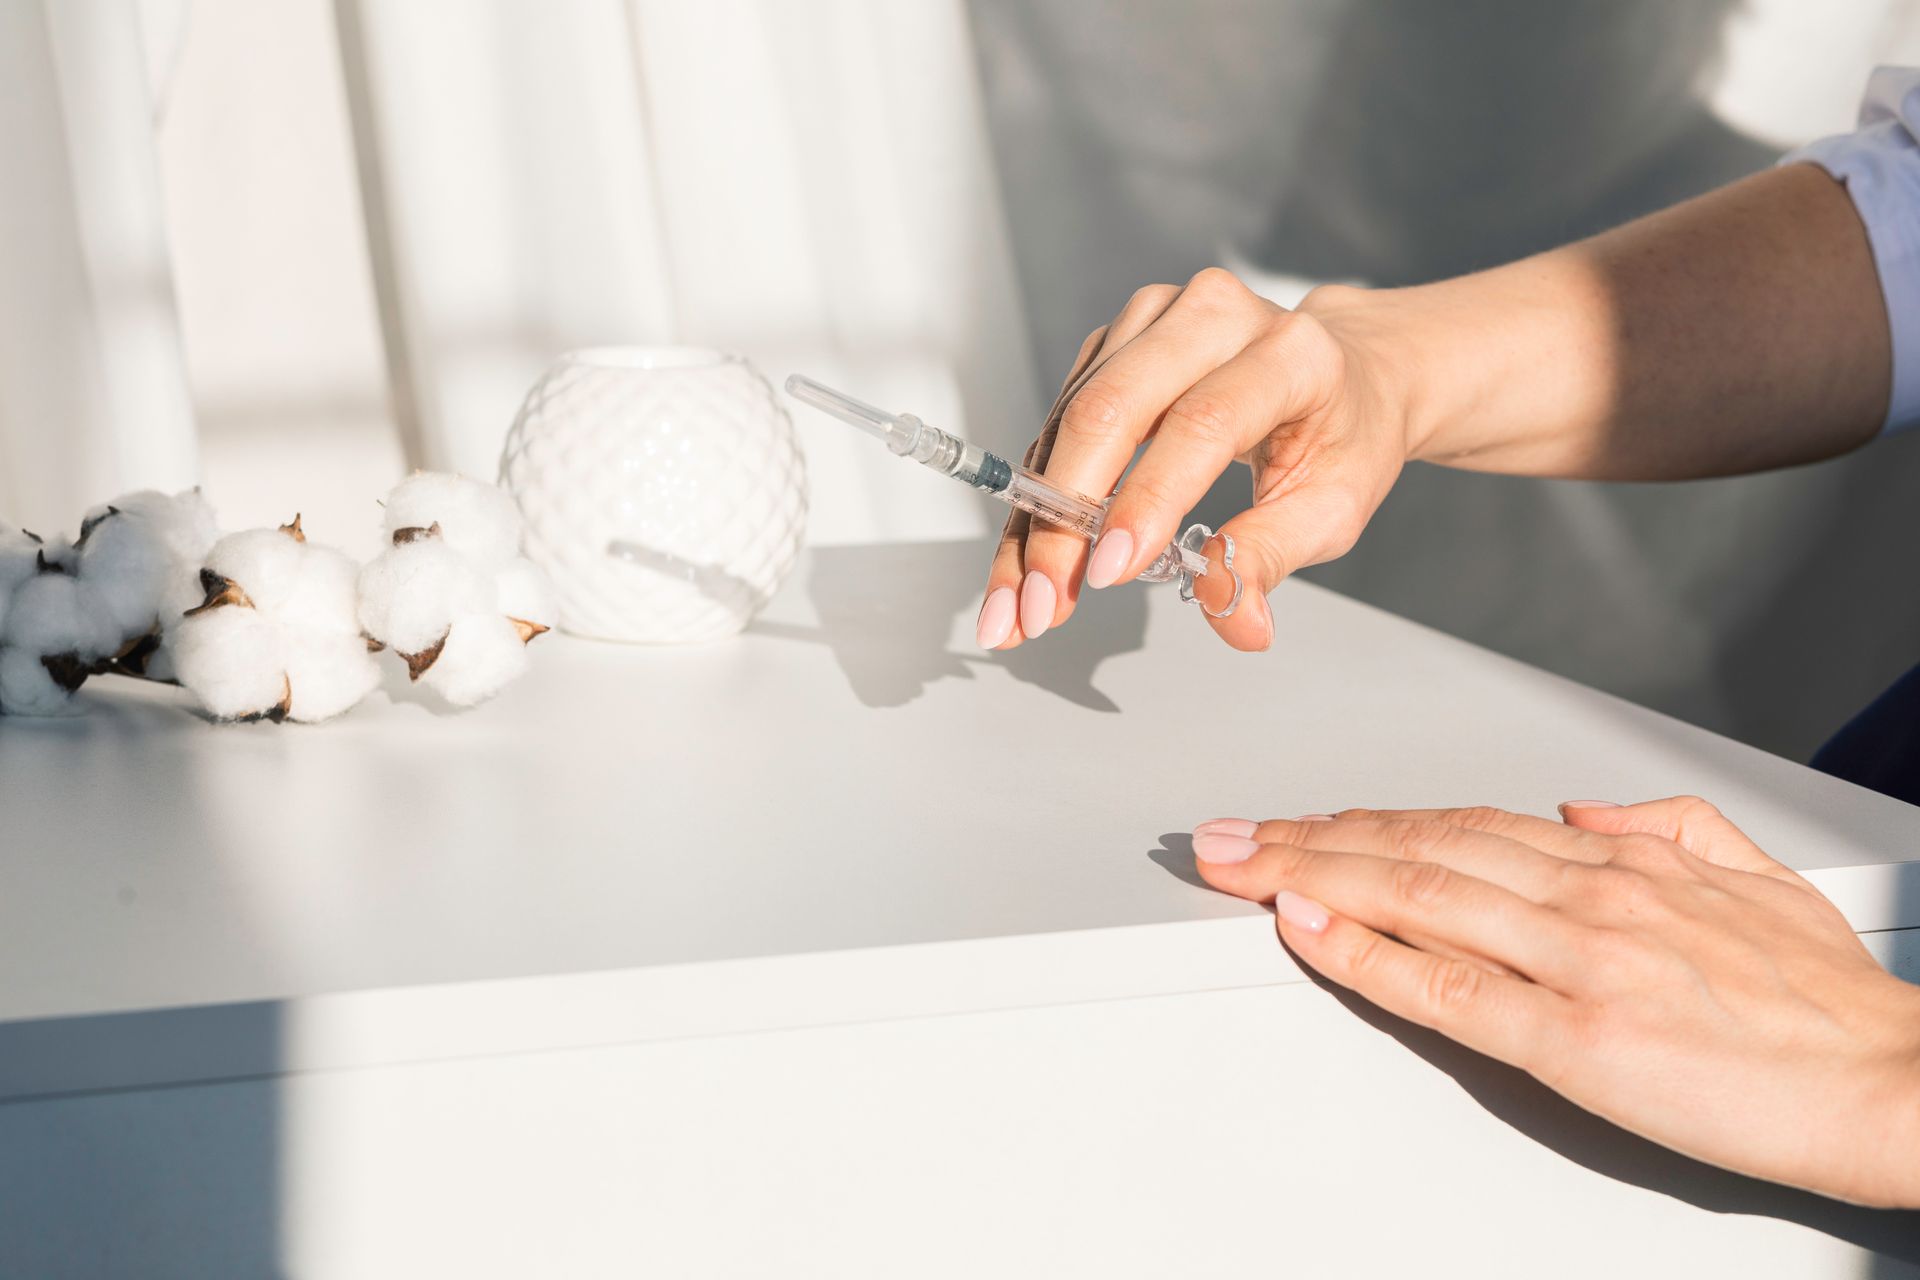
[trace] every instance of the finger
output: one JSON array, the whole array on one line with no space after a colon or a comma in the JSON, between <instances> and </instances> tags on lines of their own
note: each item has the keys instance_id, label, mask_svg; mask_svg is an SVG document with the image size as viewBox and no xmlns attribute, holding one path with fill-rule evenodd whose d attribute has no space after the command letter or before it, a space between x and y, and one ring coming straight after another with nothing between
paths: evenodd
<instances>
[{"instance_id":1,"label":"finger","mask_svg":"<svg viewBox=\"0 0 1920 1280\"><path fill-rule=\"evenodd\" d=\"M1387 937L1379 931L1291 893L1275 906L1280 935L1300 960L1330 980L1357 993L1391 1013L1438 1032L1474 1050L1538 1075L1552 1076L1554 1058L1568 1038L1572 1005L1563 997L1520 978L1491 974L1461 960L1428 954Z\"/></svg>"},{"instance_id":2,"label":"finger","mask_svg":"<svg viewBox=\"0 0 1920 1280\"><path fill-rule=\"evenodd\" d=\"M1550 903L1566 887L1568 861L1506 836L1457 826L1436 819L1352 816L1344 815L1324 822L1272 821L1260 825L1251 839L1262 844L1292 844L1311 849L1359 853L1411 862L1436 862L1518 893L1537 903Z\"/></svg>"},{"instance_id":3,"label":"finger","mask_svg":"<svg viewBox=\"0 0 1920 1280\"><path fill-rule=\"evenodd\" d=\"M1561 807L1564 822L1570 826L1607 835L1642 834L1671 841L1699 859L1715 865L1804 884L1803 878L1767 855L1712 804L1696 796L1681 796L1623 806L1590 802L1569 802Z\"/></svg>"},{"instance_id":4,"label":"finger","mask_svg":"<svg viewBox=\"0 0 1920 1280\"><path fill-rule=\"evenodd\" d=\"M1222 837L1200 838L1194 844L1203 876L1218 887L1251 900L1268 901L1283 891L1300 894L1326 905L1329 909L1430 951L1485 957L1511 970L1559 987L1580 970L1576 942L1580 927L1569 918L1502 886L1468 874L1433 857L1403 858L1280 843L1266 844L1242 862L1216 865L1208 861ZM1445 827L1459 837L1524 849L1500 838ZM1335 828L1339 823L1302 825Z\"/></svg>"},{"instance_id":5,"label":"finger","mask_svg":"<svg viewBox=\"0 0 1920 1280\"><path fill-rule=\"evenodd\" d=\"M1064 379L1055 401L1050 407L1045 420L1046 425L1054 424L1077 385L1092 368L1098 355L1102 352L1113 325L1101 325L1087 336L1072 363L1068 376ZM1028 465L1035 466L1035 462L1029 458Z\"/></svg>"},{"instance_id":6,"label":"finger","mask_svg":"<svg viewBox=\"0 0 1920 1280\"><path fill-rule=\"evenodd\" d=\"M1124 312L1114 323L1096 328L1084 341L1070 371L1044 420L1041 433L1023 459L1024 464L1036 470L1043 470L1049 458L1061 415L1072 396L1111 351L1108 345L1110 337L1123 342L1125 338L1116 336L1115 325L1121 326L1118 334L1130 337L1130 325L1150 323L1144 308L1132 322ZM1157 316L1158 310L1149 313Z\"/></svg>"},{"instance_id":7,"label":"finger","mask_svg":"<svg viewBox=\"0 0 1920 1280\"><path fill-rule=\"evenodd\" d=\"M988 582L976 624L976 644L983 650L1009 649L1017 646L1023 638L1019 630L1017 590L1021 575L1022 550L1030 519L1025 512L1015 511L1005 526L990 569Z\"/></svg>"},{"instance_id":8,"label":"finger","mask_svg":"<svg viewBox=\"0 0 1920 1280\"><path fill-rule=\"evenodd\" d=\"M1023 547L1032 521L1026 512L1015 510L1006 521L993 559L976 627L976 644L988 650L1016 647L1023 638L1019 628L1017 592L1024 569ZM1050 409L1041 433L1027 452L1026 466L1043 467L1058 424L1058 414L1073 389L1092 367L1112 327L1104 325L1087 335L1054 404Z\"/></svg>"},{"instance_id":9,"label":"finger","mask_svg":"<svg viewBox=\"0 0 1920 1280\"><path fill-rule=\"evenodd\" d=\"M1197 382L1170 405L1144 454L1123 482L1088 561L1087 585L1097 588L1132 579L1177 536L1185 518L1223 472L1288 409L1287 383L1265 355L1252 347ZM1240 554L1246 520L1208 541L1208 572L1196 581L1193 589L1215 629L1233 648L1261 651L1271 644L1273 629L1261 549L1250 544L1251 558Z\"/></svg>"},{"instance_id":10,"label":"finger","mask_svg":"<svg viewBox=\"0 0 1920 1280\"><path fill-rule=\"evenodd\" d=\"M1021 631L1026 638L1035 638L1070 615L1077 598L1086 551L1085 541L1077 535L1029 520L1019 543L1020 561L1017 584ZM1024 464L1043 474L1049 474L1063 439L1073 437L1077 400L1111 360L1158 320L1181 292L1175 285L1152 285L1137 291L1109 326L1077 374L1069 379ZM1110 484L1091 496L1104 497Z\"/></svg>"},{"instance_id":11,"label":"finger","mask_svg":"<svg viewBox=\"0 0 1920 1280\"><path fill-rule=\"evenodd\" d=\"M1435 822L1506 837L1558 858L1600 866L1608 860L1606 842L1587 831L1547 818L1485 806L1448 808L1391 810L1345 809L1337 816L1343 821L1359 820L1411 822Z\"/></svg>"},{"instance_id":12,"label":"finger","mask_svg":"<svg viewBox=\"0 0 1920 1280\"><path fill-rule=\"evenodd\" d=\"M1255 445L1254 504L1222 525L1219 535L1233 539L1242 604L1226 618L1217 617L1224 609L1209 590L1231 598L1234 578L1220 574L1217 588L1210 583L1213 572L1199 579L1195 589L1217 634L1237 649L1266 649L1274 635L1274 619L1266 596L1291 574L1303 568L1337 559L1351 549L1398 473L1399 459L1370 457L1325 438L1297 447L1302 456L1288 463L1284 476L1277 464L1260 460L1275 434Z\"/></svg>"},{"instance_id":13,"label":"finger","mask_svg":"<svg viewBox=\"0 0 1920 1280\"><path fill-rule=\"evenodd\" d=\"M1309 316L1279 312L1241 350L1177 396L1166 409L1147 448L1124 481L1110 506L1103 545L1109 537L1128 546L1128 558L1110 557L1119 566L1117 579L1100 573L1101 580L1126 580L1141 571L1178 532L1187 514L1231 463L1276 428L1305 417L1326 404L1336 389L1339 356L1326 332ZM1203 303L1182 300L1169 310L1168 321Z\"/></svg>"},{"instance_id":14,"label":"finger","mask_svg":"<svg viewBox=\"0 0 1920 1280\"><path fill-rule=\"evenodd\" d=\"M1217 322L1217 317L1184 312L1177 298L1155 322L1116 350L1091 371L1062 412L1056 440L1043 472L1050 481L1099 501L1112 493L1140 444L1154 432L1164 410L1193 385L1237 353L1245 335L1242 327ZM1075 532L1036 526L1029 535L1025 554L1030 586L1036 573L1048 579L1058 602L1057 622L1066 619L1077 597L1089 549Z\"/></svg>"}]
</instances>

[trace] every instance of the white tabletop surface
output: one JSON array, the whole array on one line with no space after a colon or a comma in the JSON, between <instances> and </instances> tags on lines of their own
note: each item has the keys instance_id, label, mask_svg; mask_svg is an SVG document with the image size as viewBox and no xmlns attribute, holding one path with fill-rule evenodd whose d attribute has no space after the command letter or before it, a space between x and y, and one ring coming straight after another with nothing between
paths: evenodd
<instances>
[{"instance_id":1,"label":"white tabletop surface","mask_svg":"<svg viewBox=\"0 0 1920 1280\"><path fill-rule=\"evenodd\" d=\"M1134 586L1090 595L1067 627L1009 655L981 655L970 642L986 548L947 543L811 551L768 613L736 640L697 648L631 648L543 637L532 673L489 706L453 715L398 682L326 726L213 726L175 690L97 679L83 692L90 714L66 722L0 720L0 1097L688 1034L1259 984L1296 978L1261 909L1198 887L1181 833L1204 817L1288 815L1341 808L1483 803L1549 814L1560 799L1707 794L1775 854L1816 877L1862 930L1920 925L1920 812L1298 582L1274 596L1279 636L1267 655L1229 652L1168 589Z\"/></svg>"}]
</instances>

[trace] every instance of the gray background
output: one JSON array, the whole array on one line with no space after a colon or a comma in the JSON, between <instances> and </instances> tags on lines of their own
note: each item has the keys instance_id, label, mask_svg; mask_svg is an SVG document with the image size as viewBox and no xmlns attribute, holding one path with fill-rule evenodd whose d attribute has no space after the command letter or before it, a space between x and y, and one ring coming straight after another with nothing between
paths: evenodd
<instances>
[{"instance_id":1,"label":"gray background","mask_svg":"<svg viewBox=\"0 0 1920 1280\"><path fill-rule=\"evenodd\" d=\"M1734 7L1723 0L1497 0L1091 5L1065 0L971 0L996 157L1040 367L1057 378L1087 331L1111 317L1134 288L1226 261L1285 276L1391 285L1419 282L1496 264L1624 221L1772 164L1778 149L1729 129L1703 105L1698 87L1718 55ZM1899 437L1838 461L1771 475L1673 485L1591 485L1410 468L1353 554L1306 576L1363 600L1790 757L1800 758L1920 656L1920 596L1913 583L1920 528L1920 443ZM1215 516L1246 502L1246 473L1235 470L1208 499Z\"/></svg>"}]
</instances>

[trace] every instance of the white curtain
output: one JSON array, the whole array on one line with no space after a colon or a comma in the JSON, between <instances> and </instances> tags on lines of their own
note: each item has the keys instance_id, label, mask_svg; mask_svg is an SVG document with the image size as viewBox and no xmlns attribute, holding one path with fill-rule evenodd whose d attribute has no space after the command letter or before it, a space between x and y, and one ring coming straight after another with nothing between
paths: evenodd
<instances>
[{"instance_id":1,"label":"white curtain","mask_svg":"<svg viewBox=\"0 0 1920 1280\"><path fill-rule=\"evenodd\" d=\"M505 0L480 6L456 0L339 0L337 9L374 264L401 428L416 462L490 477L518 399L548 361L568 347L616 342L684 342L742 350L775 382L796 369L1007 447L1025 443L1041 408L984 128L966 15L958 0L831 0L797 5L776 0ZM968 491L913 481L894 460L830 423L802 418L798 425L811 462L813 542L962 535L984 531L991 513Z\"/></svg>"},{"instance_id":2,"label":"white curtain","mask_svg":"<svg viewBox=\"0 0 1920 1280\"><path fill-rule=\"evenodd\" d=\"M194 483L197 467L193 415L182 355L153 147L153 119L169 24L164 5L145 12L131 0L12 0L0 6L0 85L7 86L0 121L0 299L0 519L48 534L72 529L83 509L107 496L136 487L182 487Z\"/></svg>"},{"instance_id":3,"label":"white curtain","mask_svg":"<svg viewBox=\"0 0 1920 1280\"><path fill-rule=\"evenodd\" d=\"M237 247L196 225L176 258L197 370L253 371L240 415L200 388L222 505L257 490L273 511L322 487L321 462L365 441L316 437L288 387L331 388L339 361L292 367L308 342L361 352L359 405L377 398L370 331L379 326L410 461L488 476L519 398L544 365L568 346L679 341L742 349L774 380L797 368L1017 451L1077 341L1140 284L1222 261L1265 270L1277 296L1330 276L1384 283L1448 274L1557 242L1767 164L1785 146L1846 124L1869 62L1920 58L1920 0L1821 6L1798 0L1571 0L1546 7L1527 0L1231 0L1093 9L1077 0L195 0L188 56L199 160L215 153L220 113L263 110L303 124L263 138L353 137L363 209L275 220L273 200L224 202L222 185L273 184L282 212L339 199L346 176L316 162L166 175L176 210L257 209L277 233ZM1339 590L1747 740L1798 755L1920 653L1920 594L1904 589L1920 534L1920 443L1908 438L1797 473L1663 489L1550 485L1413 469L1353 555L1315 575ZM116 489L196 480L195 438L155 173L152 95L181 0L3 0L0 30L0 519L53 530ZM971 535L998 514L968 492L915 473L834 424L796 413L812 466L814 542ZM322 230L336 278L375 279L378 307L355 296L287 332L271 369L201 316L303 314L300 273L258 272L264 254L301 251ZM329 93L334 67L310 60L301 90L219 75L276 30L310 56L336 25L352 126ZM337 510L351 512L396 463L386 453L352 474ZM203 20L225 40L193 44Z\"/></svg>"}]
</instances>

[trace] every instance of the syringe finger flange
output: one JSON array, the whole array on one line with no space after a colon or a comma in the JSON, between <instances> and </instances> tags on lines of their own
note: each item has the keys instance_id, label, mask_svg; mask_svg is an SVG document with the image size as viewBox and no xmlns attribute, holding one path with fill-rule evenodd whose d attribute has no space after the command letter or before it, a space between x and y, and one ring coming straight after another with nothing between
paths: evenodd
<instances>
[{"instance_id":1,"label":"syringe finger flange","mask_svg":"<svg viewBox=\"0 0 1920 1280\"><path fill-rule=\"evenodd\" d=\"M1196 522L1183 532L1177 543L1182 550L1198 553L1206 567L1197 573L1183 571L1179 580L1179 595L1182 600L1196 604L1211 618L1221 620L1231 617L1240 605L1244 591L1244 583L1234 564L1235 544L1231 534L1216 533L1205 524ZM1205 548L1216 536L1223 544L1218 567L1232 580L1232 592L1224 607L1216 611L1197 595L1194 588L1196 580L1201 576L1212 578L1214 574L1210 559L1205 554Z\"/></svg>"}]
</instances>

